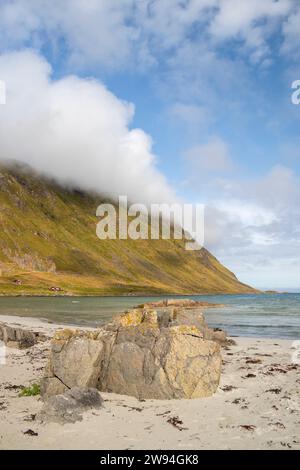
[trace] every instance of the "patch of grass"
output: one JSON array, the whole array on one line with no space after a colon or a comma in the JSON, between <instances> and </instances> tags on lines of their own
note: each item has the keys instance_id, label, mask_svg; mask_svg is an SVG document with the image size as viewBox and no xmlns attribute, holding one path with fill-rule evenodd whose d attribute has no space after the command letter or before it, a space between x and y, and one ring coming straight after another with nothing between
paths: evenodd
<instances>
[{"instance_id":1,"label":"patch of grass","mask_svg":"<svg viewBox=\"0 0 300 470\"><path fill-rule=\"evenodd\" d=\"M40 394L40 385L35 383L27 387L24 387L21 391L19 395L20 397L27 396L35 396Z\"/></svg>"}]
</instances>

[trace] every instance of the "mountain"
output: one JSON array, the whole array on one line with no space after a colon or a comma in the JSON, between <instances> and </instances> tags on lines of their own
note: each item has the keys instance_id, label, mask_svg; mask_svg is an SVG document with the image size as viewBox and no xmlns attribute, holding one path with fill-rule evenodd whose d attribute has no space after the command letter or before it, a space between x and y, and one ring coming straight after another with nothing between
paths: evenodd
<instances>
[{"instance_id":1,"label":"mountain","mask_svg":"<svg viewBox=\"0 0 300 470\"><path fill-rule=\"evenodd\" d=\"M235 275L227 269L205 249L198 251L185 251L183 240L99 240L96 235L96 225L99 220L95 215L97 206L102 202L100 196L62 187L53 181L42 178L26 168L17 165L13 167L0 166L0 295L97 295L150 294L175 293L180 294L203 293L244 293L255 292L252 288L239 282Z\"/></svg>"}]
</instances>

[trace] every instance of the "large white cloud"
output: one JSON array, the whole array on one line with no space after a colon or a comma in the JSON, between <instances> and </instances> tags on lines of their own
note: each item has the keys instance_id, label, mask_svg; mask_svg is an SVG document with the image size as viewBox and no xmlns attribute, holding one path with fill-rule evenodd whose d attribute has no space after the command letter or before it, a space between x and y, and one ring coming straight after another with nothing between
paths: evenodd
<instances>
[{"instance_id":1,"label":"large white cloud","mask_svg":"<svg viewBox=\"0 0 300 470\"><path fill-rule=\"evenodd\" d=\"M81 187L91 189L114 196L127 195L132 201L147 202L174 201L176 197L174 192L156 166L156 160L151 150L152 143L150 137L140 129L130 129L130 123L134 114L134 105L120 100L110 92L98 81L69 76L59 80L51 80L51 65L33 51L25 51L0 55L0 78L6 82L7 93L6 104L0 108L0 159L15 160L27 163L36 169L64 181L68 181Z\"/></svg>"}]
</instances>

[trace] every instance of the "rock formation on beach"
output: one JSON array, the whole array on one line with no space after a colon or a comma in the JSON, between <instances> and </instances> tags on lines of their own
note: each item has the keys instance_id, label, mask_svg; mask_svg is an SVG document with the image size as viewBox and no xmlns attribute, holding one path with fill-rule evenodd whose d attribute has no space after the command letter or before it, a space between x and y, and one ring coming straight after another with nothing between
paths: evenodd
<instances>
[{"instance_id":1,"label":"rock formation on beach","mask_svg":"<svg viewBox=\"0 0 300 470\"><path fill-rule=\"evenodd\" d=\"M15 348L20 349L24 349L32 346L39 341L44 341L48 338L44 335L39 332L29 330L29 329L17 327L13 327L1 322L0 325L0 341L3 341L6 346Z\"/></svg>"},{"instance_id":2,"label":"rock formation on beach","mask_svg":"<svg viewBox=\"0 0 300 470\"><path fill-rule=\"evenodd\" d=\"M92 387L101 391L129 395L142 399L200 398L212 395L218 387L221 369L220 344L226 342L226 333L220 330L215 331L207 327L204 317L196 304L191 306L163 307L155 310L150 308L137 308L123 314L101 328L93 331L71 330L67 329L57 332L52 341L49 361L41 387L43 398L62 393L74 387Z\"/></svg>"}]
</instances>

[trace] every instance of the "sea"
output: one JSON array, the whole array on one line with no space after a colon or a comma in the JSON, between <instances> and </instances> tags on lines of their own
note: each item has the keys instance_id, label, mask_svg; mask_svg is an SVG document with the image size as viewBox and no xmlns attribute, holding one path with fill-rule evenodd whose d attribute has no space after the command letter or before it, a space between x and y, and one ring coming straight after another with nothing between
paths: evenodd
<instances>
[{"instance_id":1,"label":"sea","mask_svg":"<svg viewBox=\"0 0 300 470\"><path fill-rule=\"evenodd\" d=\"M300 340L300 294L292 293L285 294L233 295L195 295L187 297L195 300L211 302L226 305L221 308L210 308L203 311L209 326L225 329L229 335L235 336L271 338L287 338L293 340ZM86 326L99 326L110 320L116 315L139 304L151 301L160 300L169 296L136 297L121 297L115 296L113 297L0 297L0 315L11 315L33 317L64 324Z\"/></svg>"}]
</instances>

